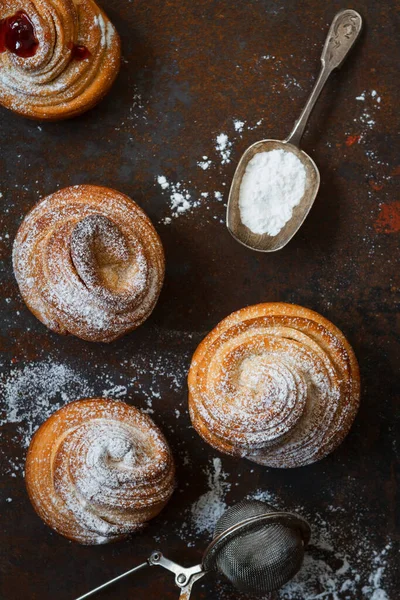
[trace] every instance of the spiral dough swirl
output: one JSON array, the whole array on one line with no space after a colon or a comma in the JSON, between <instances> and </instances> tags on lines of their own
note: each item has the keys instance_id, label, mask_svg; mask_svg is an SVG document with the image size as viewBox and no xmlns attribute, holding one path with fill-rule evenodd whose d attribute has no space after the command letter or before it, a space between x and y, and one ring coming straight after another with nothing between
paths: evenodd
<instances>
[{"instance_id":1,"label":"spiral dough swirl","mask_svg":"<svg viewBox=\"0 0 400 600\"><path fill-rule=\"evenodd\" d=\"M33 25L34 35L38 42L37 50L33 56L24 58L8 50L0 53L0 104L26 117L42 120L55 120L69 118L80 114L92 107L107 93L119 71L120 63L120 43L118 34L106 15L93 0L83 0L79 2L71 0L6 0L1 4L0 19L8 18L23 11ZM83 60L74 59L74 49L78 46L85 48L88 56Z\"/></svg>"},{"instance_id":2,"label":"spiral dough swirl","mask_svg":"<svg viewBox=\"0 0 400 600\"><path fill-rule=\"evenodd\" d=\"M174 488L174 466L172 456L165 438L150 418L135 408L124 403L105 399L86 399L70 403L52 415L38 430L32 440L28 453L26 465L26 483L30 499L37 513L51 527L68 538L84 544L100 544L120 539L144 527L147 522L158 514L169 500Z\"/></svg>"},{"instance_id":3,"label":"spiral dough swirl","mask_svg":"<svg viewBox=\"0 0 400 600\"><path fill-rule=\"evenodd\" d=\"M160 239L149 219L136 203L118 191L96 186L83 185L63 189L47 197L37 204L25 218L15 239L13 257L15 275L25 302L33 313L52 330L62 334L70 333L89 341L111 341L139 326L151 313L159 296L164 276L164 255Z\"/></svg>"},{"instance_id":4,"label":"spiral dough swirl","mask_svg":"<svg viewBox=\"0 0 400 600\"><path fill-rule=\"evenodd\" d=\"M234 455L244 456L258 463L273 467L295 467L305 465L320 459L335 449L347 434L358 410L360 386L358 364L352 349L343 335L332 323L313 311L294 305L279 303L268 303L249 307L234 313L220 323L201 343L194 354L189 375L189 408L194 427L205 440L219 450Z\"/></svg>"}]
</instances>

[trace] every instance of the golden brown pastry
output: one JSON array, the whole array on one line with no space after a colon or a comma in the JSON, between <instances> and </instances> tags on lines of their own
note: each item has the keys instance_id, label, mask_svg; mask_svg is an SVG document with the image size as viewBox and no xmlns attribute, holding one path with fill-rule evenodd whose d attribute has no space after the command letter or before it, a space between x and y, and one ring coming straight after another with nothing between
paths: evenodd
<instances>
[{"instance_id":1,"label":"golden brown pastry","mask_svg":"<svg viewBox=\"0 0 400 600\"><path fill-rule=\"evenodd\" d=\"M101 544L124 538L129 534L142 529L147 522L158 514L169 500L174 488L174 465L171 453L165 438L152 420L137 409L122 402L95 398L72 402L54 413L38 430L31 441L26 462L26 482L28 494L37 513L48 525L67 538L85 544Z\"/></svg>"},{"instance_id":2,"label":"golden brown pastry","mask_svg":"<svg viewBox=\"0 0 400 600\"><path fill-rule=\"evenodd\" d=\"M117 32L101 8L92 0L5 0L0 5L0 104L26 117L42 120L59 120L79 115L96 105L109 90L120 68L120 41Z\"/></svg>"},{"instance_id":3,"label":"golden brown pastry","mask_svg":"<svg viewBox=\"0 0 400 600\"><path fill-rule=\"evenodd\" d=\"M53 331L63 334L70 333L85 340L109 342L138 327L151 313L159 296L164 276L164 255L161 242L150 220L138 205L125 195L111 189L88 185L82 185L63 189L43 199L26 216L20 227L15 240L13 254L14 271L22 296L33 314Z\"/></svg>"},{"instance_id":4,"label":"golden brown pastry","mask_svg":"<svg viewBox=\"0 0 400 600\"><path fill-rule=\"evenodd\" d=\"M352 349L343 334L329 321L314 311L291 304L279 303L264 303L239 310L222 321L200 344L193 357L189 374L189 406L192 422L198 433L217 450L233 455L244 456L255 462L272 467L298 467L317 461L335 449L347 434L358 410L360 387L358 363Z\"/></svg>"}]
</instances>

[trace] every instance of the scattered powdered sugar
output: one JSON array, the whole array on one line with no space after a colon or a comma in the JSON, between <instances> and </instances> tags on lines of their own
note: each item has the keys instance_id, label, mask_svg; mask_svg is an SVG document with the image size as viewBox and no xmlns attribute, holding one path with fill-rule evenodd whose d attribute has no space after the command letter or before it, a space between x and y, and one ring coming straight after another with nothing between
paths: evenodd
<instances>
[{"instance_id":1,"label":"scattered powdered sugar","mask_svg":"<svg viewBox=\"0 0 400 600\"><path fill-rule=\"evenodd\" d=\"M161 388L165 389L165 384L173 393L180 394L185 380L189 355L176 357L170 348L168 353L158 352L150 355L139 355L125 360L122 367L128 371L128 375L111 375L107 370L91 368L91 383L84 374L69 365L47 359L43 361L32 362L22 366L18 364L12 366L11 370L3 364L4 371L0 379L0 437L2 428L13 424L15 428L14 443L25 449L29 446L32 435L41 424L62 406L69 402L86 397L105 397L117 399L128 398L128 402L142 407L144 413L153 413L153 401L161 398ZM21 470L24 460L23 456L13 457L6 456L5 449L0 449L0 456L3 472L11 475ZM174 410L179 409L174 404Z\"/></svg>"},{"instance_id":2,"label":"scattered powdered sugar","mask_svg":"<svg viewBox=\"0 0 400 600\"><path fill-rule=\"evenodd\" d=\"M142 412L150 414L154 414L153 401L161 398L162 388L166 383L172 392L180 395L186 379L187 373L187 366L190 360L190 356L187 352L176 357L170 348L167 352L158 352L151 356L145 356L139 355L129 361L129 366L132 373L130 378L129 383L133 390L139 389L141 400L145 402L147 408L142 408ZM177 407L174 404L174 411Z\"/></svg>"},{"instance_id":3,"label":"scattered powdered sugar","mask_svg":"<svg viewBox=\"0 0 400 600\"><path fill-rule=\"evenodd\" d=\"M385 584L385 572L388 566L388 559L393 550L393 544L388 540L383 548L377 548L370 533L361 522L363 510L360 506L354 522L352 532L344 532L341 518L344 508L329 506L324 515L318 513L308 514L304 507L300 506L293 509L309 521L312 529L312 536L301 571L287 584L280 591L278 596L280 600L318 600L323 598L327 600L352 600L361 596L367 600L390 600L389 592ZM252 498L270 503L274 506L284 508L276 496L267 490L259 490L250 496Z\"/></svg>"},{"instance_id":4,"label":"scattered powdered sugar","mask_svg":"<svg viewBox=\"0 0 400 600\"><path fill-rule=\"evenodd\" d=\"M212 165L212 161L206 156L204 156L203 155L202 160L197 163L198 165L201 169L206 170Z\"/></svg>"},{"instance_id":5,"label":"scattered powdered sugar","mask_svg":"<svg viewBox=\"0 0 400 600\"><path fill-rule=\"evenodd\" d=\"M356 106L360 113L354 118L352 129L346 131L346 146L350 147L359 145L361 150L367 159L368 169L366 176L369 185L367 189L367 194L370 199L373 200L376 207L380 207L379 203L384 193L388 194L387 189L383 193L384 182L391 180L395 171L393 171L393 166L390 162L382 160L379 155L377 147L372 145L375 140L375 132L383 102L383 98L377 90L374 89L370 90L364 90L355 98L357 102ZM369 256L371 257L375 254L377 246L370 246ZM371 236L367 235L362 241L371 243ZM375 210L373 211L374 217L376 216Z\"/></svg>"},{"instance_id":6,"label":"scattered powdered sugar","mask_svg":"<svg viewBox=\"0 0 400 600\"><path fill-rule=\"evenodd\" d=\"M357 101L361 101L365 102L368 93L365 89L360 95L355 98ZM375 98L376 102L379 103L381 102L381 98L378 94L376 90L372 90L369 95L373 98Z\"/></svg>"},{"instance_id":7,"label":"scattered powdered sugar","mask_svg":"<svg viewBox=\"0 0 400 600\"><path fill-rule=\"evenodd\" d=\"M213 201L221 202L226 195L219 190L211 189L196 189L192 181L174 181L163 173L155 178L162 191L168 198L169 215L160 220L165 224L170 224L178 217L192 213L194 209L203 208L207 211L206 215L213 220L225 223L225 218L220 216L221 210L213 211ZM259 127L262 122L261 118L254 126L242 120L236 118L231 121L232 132L230 137L224 131L213 138L214 147L212 151L216 156L211 158L207 150L196 163L206 176L211 167L218 163L225 168L231 161L234 140L239 138L245 130L251 131ZM222 172L221 177L221 187L227 187L231 179L224 181ZM204 185L208 185L208 181L204 181Z\"/></svg>"},{"instance_id":8,"label":"scattered powdered sugar","mask_svg":"<svg viewBox=\"0 0 400 600\"><path fill-rule=\"evenodd\" d=\"M287 73L284 77L284 84L283 84L285 89L289 89L293 87L301 90L303 89L301 84L297 81L295 77L291 76Z\"/></svg>"},{"instance_id":9,"label":"scattered powdered sugar","mask_svg":"<svg viewBox=\"0 0 400 600\"><path fill-rule=\"evenodd\" d=\"M193 200L191 194L182 183L169 181L167 179L164 175L157 176L157 181L162 190L168 190L168 196L169 194L171 215L176 217L198 206L198 200ZM167 217L163 222L169 224L170 219Z\"/></svg>"},{"instance_id":10,"label":"scattered powdered sugar","mask_svg":"<svg viewBox=\"0 0 400 600\"><path fill-rule=\"evenodd\" d=\"M226 133L220 133L216 138L216 151L220 154L221 158L221 164L225 164L229 163L231 159L232 143L229 139Z\"/></svg>"},{"instance_id":11,"label":"scattered powdered sugar","mask_svg":"<svg viewBox=\"0 0 400 600\"><path fill-rule=\"evenodd\" d=\"M207 478L210 490L201 496L193 505L191 509L192 523L195 530L198 533L208 532L212 535L216 523L220 517L227 508L227 506L224 500L224 496L231 486L226 480L228 476L222 469L222 463L220 458L213 458L213 467L208 471Z\"/></svg>"},{"instance_id":12,"label":"scattered powdered sugar","mask_svg":"<svg viewBox=\"0 0 400 600\"><path fill-rule=\"evenodd\" d=\"M127 121L130 127L135 127L139 121L148 125L149 120L148 111L148 105L149 101L148 98L144 99L137 86L134 86L133 90L132 103L129 109L129 113L126 118L126 122ZM125 120L116 128L114 128L118 131L122 129L126 125Z\"/></svg>"},{"instance_id":13,"label":"scattered powdered sugar","mask_svg":"<svg viewBox=\"0 0 400 600\"><path fill-rule=\"evenodd\" d=\"M355 98L358 101L363 103L361 112L358 117L354 118L354 122L358 124L360 130L359 133L359 140L363 139L369 130L373 129L376 124L377 112L381 107L381 97L376 90L369 91L365 90Z\"/></svg>"},{"instance_id":14,"label":"scattered powdered sugar","mask_svg":"<svg viewBox=\"0 0 400 600\"><path fill-rule=\"evenodd\" d=\"M169 180L163 175L157 176L157 182L161 188L169 197L169 203L170 215L161 220L165 224L169 224L172 222L172 218L176 218L184 214L189 212L198 207L204 205L210 206L209 200L213 198L219 202L222 198L222 194L218 191L214 191L212 195L208 192L204 192L196 193L196 196L192 193L184 183L180 182L175 183ZM205 170L209 168L205 164L201 167ZM207 165L212 163L208 161Z\"/></svg>"},{"instance_id":15,"label":"scattered powdered sugar","mask_svg":"<svg viewBox=\"0 0 400 600\"><path fill-rule=\"evenodd\" d=\"M0 382L0 392L3 407L0 420L0 427L7 423L19 424L17 430L21 438L23 447L27 447L36 428L55 411L67 402L83 397L89 393L89 387L85 378L66 365L46 361L28 364L21 369L17 369L11 372L7 379Z\"/></svg>"},{"instance_id":16,"label":"scattered powdered sugar","mask_svg":"<svg viewBox=\"0 0 400 600\"><path fill-rule=\"evenodd\" d=\"M157 179L157 181L163 190L168 189L170 185L165 176L158 176Z\"/></svg>"},{"instance_id":17,"label":"scattered powdered sugar","mask_svg":"<svg viewBox=\"0 0 400 600\"><path fill-rule=\"evenodd\" d=\"M312 512L303 505L286 505L282 498L268 489L259 488L246 497L265 502L275 508L297 513L307 519L311 526L312 534L302 567L298 574L277 593L276 600L353 600L360 598L367 600L393 600L390 565L395 563L396 556L394 544L389 538L382 543L376 542L374 530L365 525L369 510L363 503L351 502L351 508L354 515L350 529L344 527L345 506L327 506L323 512ZM188 547L199 547L211 541L216 523L228 506L227 495L233 485L240 486L240 472L230 473L225 472L220 458L214 458L206 471L207 479L206 484L209 489L187 509L183 516L169 523L180 539L184 539ZM214 581L216 596L220 599L233 598L231 585L221 578ZM157 543L168 544L168 534L162 534L157 537ZM272 600L269 595L262 600ZM243 600L246 596L238 595Z\"/></svg>"},{"instance_id":18,"label":"scattered powdered sugar","mask_svg":"<svg viewBox=\"0 0 400 600\"><path fill-rule=\"evenodd\" d=\"M127 395L127 387L123 385L116 385L108 389L104 389L102 393L102 396L106 397L119 398L123 397Z\"/></svg>"},{"instance_id":19,"label":"scattered powdered sugar","mask_svg":"<svg viewBox=\"0 0 400 600\"><path fill-rule=\"evenodd\" d=\"M360 541L358 545L349 546L345 542L335 547L336 526L325 522L317 516L315 520L310 548L306 554L302 570L297 574L293 580L284 586L279 595L282 600L315 600L319 598L328 598L334 600L351 600L361 594L367 600L389 600L389 596L383 587L384 583L384 573L387 566L387 556L392 547L389 542L379 553L374 549L369 540L364 538L365 546ZM361 541L364 533L359 531Z\"/></svg>"},{"instance_id":20,"label":"scattered powdered sugar","mask_svg":"<svg viewBox=\"0 0 400 600\"><path fill-rule=\"evenodd\" d=\"M238 119L235 119L233 123L235 131L239 132L237 133L242 133L244 128L245 122Z\"/></svg>"},{"instance_id":21,"label":"scattered powdered sugar","mask_svg":"<svg viewBox=\"0 0 400 600\"><path fill-rule=\"evenodd\" d=\"M256 234L267 234L273 236L277 235L284 225L290 220L294 207L299 204L304 194L306 182L306 171L304 165L294 153L285 151L281 149L275 149L270 151L260 152L254 155L247 165L240 188L239 201L240 213L243 224Z\"/></svg>"}]
</instances>

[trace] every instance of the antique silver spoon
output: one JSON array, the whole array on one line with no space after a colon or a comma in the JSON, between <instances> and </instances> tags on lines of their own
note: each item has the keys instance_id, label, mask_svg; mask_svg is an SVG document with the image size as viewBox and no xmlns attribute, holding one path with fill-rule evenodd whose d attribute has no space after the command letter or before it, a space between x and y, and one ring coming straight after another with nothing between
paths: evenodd
<instances>
[{"instance_id":1,"label":"antique silver spoon","mask_svg":"<svg viewBox=\"0 0 400 600\"><path fill-rule=\"evenodd\" d=\"M264 252L270 252L278 250L284 247L296 233L306 218L312 206L318 191L320 182L320 174L315 163L299 146L306 125L317 100L331 72L341 66L360 33L362 25L362 18L355 10L347 9L339 12L335 17L331 25L321 56L322 67L313 89L301 114L288 138L284 141L269 139L259 141L250 146L243 155L236 169L230 190L227 209L227 227L234 238L240 243L253 250ZM276 149L281 149L295 154L305 167L306 173L306 182L304 194L300 202L293 210L291 218L275 236L253 233L247 226L242 223L239 202L240 188L248 163L256 153L270 151Z\"/></svg>"}]
</instances>

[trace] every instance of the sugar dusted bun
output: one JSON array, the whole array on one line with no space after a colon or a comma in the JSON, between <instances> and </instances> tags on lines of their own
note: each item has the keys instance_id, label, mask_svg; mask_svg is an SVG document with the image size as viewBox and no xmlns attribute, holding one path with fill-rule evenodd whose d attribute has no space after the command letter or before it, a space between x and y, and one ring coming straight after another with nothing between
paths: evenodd
<instances>
[{"instance_id":1,"label":"sugar dusted bun","mask_svg":"<svg viewBox=\"0 0 400 600\"><path fill-rule=\"evenodd\" d=\"M143 528L145 524L159 513L168 501L174 489L174 467L172 455L164 437L152 420L135 408L124 403L105 399L85 399L70 403L55 413L38 429L31 442L26 463L26 484L30 499L37 513L48 525L67 538L85 544L100 544L120 539Z\"/></svg>"},{"instance_id":2,"label":"sugar dusted bun","mask_svg":"<svg viewBox=\"0 0 400 600\"><path fill-rule=\"evenodd\" d=\"M151 313L159 296L164 276L164 255L161 242L150 220L138 205L125 195L111 189L88 185L82 185L63 189L45 198L34 207L21 224L14 243L13 259L15 275L22 295L28 307L45 325L54 331L63 334L70 333L85 340L109 342L138 327Z\"/></svg>"},{"instance_id":3,"label":"sugar dusted bun","mask_svg":"<svg viewBox=\"0 0 400 600\"><path fill-rule=\"evenodd\" d=\"M333 451L342 441L347 434L358 410L360 387L358 363L352 349L343 334L330 322L314 311L294 305L281 303L264 303L239 310L222 321L200 344L193 357L189 374L189 410L194 427L203 438L216 449L227 454L242 456L261 464L273 467L296 467L315 462Z\"/></svg>"},{"instance_id":4,"label":"sugar dusted bun","mask_svg":"<svg viewBox=\"0 0 400 600\"><path fill-rule=\"evenodd\" d=\"M7 48L0 54L0 104L26 117L42 120L59 120L79 115L96 105L109 90L119 70L120 64L120 41L117 32L101 8L92 0L75 1L71 0L6 0L0 4L0 20L14 18L22 12L25 19L29 19L37 45L32 56L24 57Z\"/></svg>"}]
</instances>

